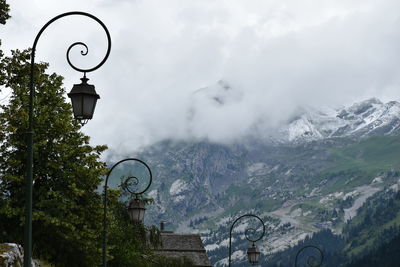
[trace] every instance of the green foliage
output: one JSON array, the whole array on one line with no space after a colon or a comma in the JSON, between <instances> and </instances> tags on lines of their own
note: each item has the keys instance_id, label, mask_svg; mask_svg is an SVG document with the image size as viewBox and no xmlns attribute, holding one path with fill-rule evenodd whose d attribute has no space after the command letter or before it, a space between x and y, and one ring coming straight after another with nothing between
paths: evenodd
<instances>
[{"instance_id":1,"label":"green foliage","mask_svg":"<svg viewBox=\"0 0 400 267\"><path fill-rule=\"evenodd\" d=\"M9 13L9 6L6 2L5 0L0 0L0 24L5 24L7 19L10 17L8 13ZM4 85L5 76L4 71L4 63L3 65L2 59L4 55L2 50L0 48L0 86ZM0 46L1 44L1 39L0 41Z\"/></svg>"},{"instance_id":2,"label":"green foliage","mask_svg":"<svg viewBox=\"0 0 400 267\"><path fill-rule=\"evenodd\" d=\"M34 176L33 199L33 248L34 256L54 263L58 266L96 266L101 258L98 241L101 232L102 204L101 197L96 191L106 171L104 163L99 160L100 154L107 148L103 146L89 146L89 137L80 132L80 126L72 117L71 107L64 98L65 91L61 88L63 78L55 74L45 74L48 64L43 63L35 65L35 80L36 88L34 119ZM22 237L24 221L26 156L26 136L28 116L27 103L28 103L29 51L12 51L12 57L3 58L5 78L5 85L11 89L12 93L8 103L1 106L0 121L0 173L1 177L0 192L0 241L22 243Z\"/></svg>"},{"instance_id":3,"label":"green foliage","mask_svg":"<svg viewBox=\"0 0 400 267\"><path fill-rule=\"evenodd\" d=\"M358 215L344 227L343 232L347 239L346 253L350 256L357 257L372 249L375 249L384 242L391 239L400 232L399 224L400 226L400 192L395 192L390 191L378 193L374 198L368 200L358 211Z\"/></svg>"},{"instance_id":4,"label":"green foliage","mask_svg":"<svg viewBox=\"0 0 400 267\"><path fill-rule=\"evenodd\" d=\"M130 221L127 211L127 203L122 203L117 201L120 196L120 192L115 190L110 190L109 203L110 201L109 210L112 211L108 213L107 221L108 229L108 266L147 266L147 262L143 255L147 255L150 259L154 258L151 248L159 245L160 233L155 227L147 227L142 224L135 224Z\"/></svg>"},{"instance_id":5,"label":"green foliage","mask_svg":"<svg viewBox=\"0 0 400 267\"><path fill-rule=\"evenodd\" d=\"M0 0L0 24L5 24L6 22L6 20L10 18L9 11L9 6L5 0Z\"/></svg>"},{"instance_id":6,"label":"green foliage","mask_svg":"<svg viewBox=\"0 0 400 267\"><path fill-rule=\"evenodd\" d=\"M400 235L397 235L395 238L379 247L379 248L368 253L368 254L357 260L352 261L350 264L346 265L346 267L374 267L378 266L383 267L387 267L398 266L400 261Z\"/></svg>"}]
</instances>

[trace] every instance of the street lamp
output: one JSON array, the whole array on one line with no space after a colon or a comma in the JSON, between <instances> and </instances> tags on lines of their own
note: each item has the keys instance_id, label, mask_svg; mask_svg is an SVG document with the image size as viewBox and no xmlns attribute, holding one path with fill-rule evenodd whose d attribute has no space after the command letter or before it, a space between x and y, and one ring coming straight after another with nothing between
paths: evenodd
<instances>
[{"instance_id":1,"label":"street lamp","mask_svg":"<svg viewBox=\"0 0 400 267\"><path fill-rule=\"evenodd\" d=\"M87 80L85 73L84 76L81 80L82 82L79 84L75 84L72 89L70 93L68 93L68 97L71 98L72 105L73 109L74 118L78 120L81 125L87 124L88 120L92 119L95 108L97 101L100 97L95 90L95 86L87 83L88 79Z\"/></svg>"},{"instance_id":2,"label":"street lamp","mask_svg":"<svg viewBox=\"0 0 400 267\"><path fill-rule=\"evenodd\" d=\"M102 66L109 56L111 48L111 38L108 30L102 21L89 13L77 11L72 11L61 14L48 21L41 29L38 33L34 41L31 52L30 81L29 110L28 114L29 118L29 124L27 134L27 164L26 187L25 227L24 240L24 267L31 267L32 249L32 202L33 180L33 123L34 103L33 99L35 94L34 89L34 75L35 53L37 44L40 37L44 30L52 23L60 18L72 15L79 15L88 17L94 20L100 24L104 30L107 36L108 44L106 55L98 65L89 69L81 69L72 64L69 57L69 53L72 48L78 45L83 46L86 50L80 52L83 56L87 55L88 51L87 45L81 42L75 42L69 47L66 54L69 65L76 70L84 73L84 79L86 79L86 74L95 70ZM83 124L92 118L94 110L93 95L90 101L85 92L81 92L81 98L85 103L79 105L82 108L81 117L74 116ZM77 100L77 94L71 91L72 95L71 96L73 107L79 107ZM90 112L87 112L88 110L87 104L91 104ZM99 97L97 95L96 101Z\"/></svg>"},{"instance_id":3,"label":"street lamp","mask_svg":"<svg viewBox=\"0 0 400 267\"><path fill-rule=\"evenodd\" d=\"M303 247L297 252L295 259L295 267L299 267L298 262L300 254L306 251L314 251L314 253L315 255L315 251L318 255L319 256L314 255L306 254L305 255L306 258L304 262L305 262L307 266L312 267L318 267L322 265L324 259L324 255L321 249L316 246L312 245L308 245ZM317 259L318 258L321 260L317 261ZM300 257L303 258L305 257Z\"/></svg>"},{"instance_id":4,"label":"street lamp","mask_svg":"<svg viewBox=\"0 0 400 267\"><path fill-rule=\"evenodd\" d=\"M255 232L256 230L252 228L249 228L245 230L245 236L248 241L252 242L252 246L247 250L248 259L251 264L254 265L258 263L259 257L261 253L255 244L255 242L259 241L264 235L265 233L265 225L261 218L255 215L251 214L246 214L239 217L235 220L231 226L230 230L229 243L229 266L231 266L231 246L232 232L233 228L237 221L238 221L244 217L253 217L259 220L261 223L263 227L263 231L261 235L256 239L252 239L248 236L248 232L251 231Z\"/></svg>"},{"instance_id":5,"label":"street lamp","mask_svg":"<svg viewBox=\"0 0 400 267\"><path fill-rule=\"evenodd\" d=\"M257 264L259 259L260 254L261 254L257 246L253 242L252 247L248 248L247 253L249 262L253 265Z\"/></svg>"},{"instance_id":6,"label":"street lamp","mask_svg":"<svg viewBox=\"0 0 400 267\"><path fill-rule=\"evenodd\" d=\"M130 201L128 209L128 213L130 218L132 222L139 223L143 223L146 208L145 207L145 203L142 201L137 197L136 197Z\"/></svg>"},{"instance_id":7,"label":"street lamp","mask_svg":"<svg viewBox=\"0 0 400 267\"><path fill-rule=\"evenodd\" d=\"M146 187L142 190L138 192L130 188L130 185L134 185L134 186L139 184L139 179L135 176L128 176L123 183L123 188L127 190L130 193L135 195L135 199L131 200L128 209L128 213L131 220L135 223L142 223L144 218L145 210L146 210L144 202L138 197L144 193L150 188L152 181L152 173L150 167L143 161L139 159L133 158L126 158L114 164L111 168L107 174L104 187L104 194L103 205L104 209L103 218L103 237L102 260L102 266L105 267L107 266L106 254L107 246L107 197L108 181L110 176L112 172L116 167L122 163L130 161L138 162L143 165L146 169L149 175L149 181Z\"/></svg>"}]
</instances>

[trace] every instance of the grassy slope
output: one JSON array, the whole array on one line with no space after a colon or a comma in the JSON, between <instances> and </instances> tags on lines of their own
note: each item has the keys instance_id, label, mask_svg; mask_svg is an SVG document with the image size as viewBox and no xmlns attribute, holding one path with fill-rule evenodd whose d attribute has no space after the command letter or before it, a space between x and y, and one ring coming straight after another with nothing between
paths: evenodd
<instances>
[{"instance_id":1,"label":"grassy slope","mask_svg":"<svg viewBox=\"0 0 400 267\"><path fill-rule=\"evenodd\" d=\"M324 189L323 193L334 192L340 190L345 191L355 187L370 183L379 173L395 170L398 170L400 166L400 136L376 136L361 141L343 148L331 149L331 166L322 172L321 175L331 178L336 178L334 183Z\"/></svg>"},{"instance_id":2,"label":"grassy slope","mask_svg":"<svg viewBox=\"0 0 400 267\"><path fill-rule=\"evenodd\" d=\"M326 171L334 171L359 170L368 174L388 170L394 167L398 167L400 164L400 136L377 136L362 140L358 143L342 148L332 150L332 159L335 166L330 168Z\"/></svg>"},{"instance_id":3,"label":"grassy slope","mask_svg":"<svg viewBox=\"0 0 400 267\"><path fill-rule=\"evenodd\" d=\"M329 175L333 177L336 175L343 174L343 178L339 178L332 184L324 189L325 193L339 191L347 191L357 186L371 183L372 179L381 173L392 171L398 171L400 166L400 136L376 136L364 140L344 148L332 149L332 159L333 166L324 171L324 175ZM400 225L400 211L398 208L396 216L385 221L379 224L375 223L368 225L355 236L349 238L348 241L347 251L348 255L358 255L373 247L379 236L382 231L396 225ZM367 215L367 210L361 210L359 214L352 220L351 225L358 225ZM349 245L353 240L359 240L356 245ZM385 181L389 183L394 181Z\"/></svg>"}]
</instances>

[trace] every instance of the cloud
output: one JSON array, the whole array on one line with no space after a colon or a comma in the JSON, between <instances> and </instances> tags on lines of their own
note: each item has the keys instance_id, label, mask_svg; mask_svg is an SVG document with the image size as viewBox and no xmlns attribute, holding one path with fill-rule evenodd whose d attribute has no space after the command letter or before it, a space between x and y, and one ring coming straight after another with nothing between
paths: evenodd
<instances>
[{"instance_id":1,"label":"cloud","mask_svg":"<svg viewBox=\"0 0 400 267\"><path fill-rule=\"evenodd\" d=\"M270 128L288 118L300 106L320 106L346 104L373 96L386 100L399 99L400 18L398 14L400 3L390 0L352 0L320 1L316 0L228 1L139 0L135 1L83 1L72 0L59 5L48 0L24 3L12 2L11 7L13 17L7 25L1 38L5 48L29 46L39 27L56 14L69 10L89 10L105 22L111 32L113 45L110 57L104 66L88 76L101 96L94 118L83 130L91 136L94 143L105 143L115 150L121 151L132 150L168 138L208 138L214 141L234 141L252 131L255 125L261 122ZM76 19L56 25L42 37L38 54L41 60L50 61L53 70L66 77L66 88L77 82L80 75L71 70L65 63L63 46L71 43L71 34L79 39L87 39L90 44L90 59L85 62L75 56L79 64L91 64L103 56L105 45L104 35L95 24L87 25L87 20ZM217 91L219 79L225 82L233 89L221 95L229 100L223 105L217 105L203 94L195 93L200 88L209 87L210 95L222 93Z\"/></svg>"}]
</instances>

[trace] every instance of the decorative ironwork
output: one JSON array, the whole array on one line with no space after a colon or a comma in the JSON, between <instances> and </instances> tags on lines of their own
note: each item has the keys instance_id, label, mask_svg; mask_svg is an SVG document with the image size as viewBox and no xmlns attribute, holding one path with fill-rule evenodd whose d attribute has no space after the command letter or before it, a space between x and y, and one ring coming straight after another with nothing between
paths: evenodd
<instances>
[{"instance_id":1,"label":"decorative ironwork","mask_svg":"<svg viewBox=\"0 0 400 267\"><path fill-rule=\"evenodd\" d=\"M295 267L301 266L303 265L298 265L299 255L300 257L301 253L305 252L311 249L317 253L318 255L317 257L313 255L307 255L305 261L304 260L304 265L310 267L318 267L322 265L324 259L324 255L321 249L316 246L312 245L308 245L303 247L297 252L295 260Z\"/></svg>"},{"instance_id":2,"label":"decorative ironwork","mask_svg":"<svg viewBox=\"0 0 400 267\"><path fill-rule=\"evenodd\" d=\"M125 177L122 177L122 182L121 187L128 192L133 195L140 195L144 193L148 190L151 185L152 181L152 174L151 170L147 164L139 159L129 158L130 159L126 159L119 162L120 163L127 161L137 161L144 165L149 175L149 180L147 186L142 190L136 191L138 190L132 189L139 185L139 178L135 176L130 175Z\"/></svg>"},{"instance_id":3,"label":"decorative ironwork","mask_svg":"<svg viewBox=\"0 0 400 267\"><path fill-rule=\"evenodd\" d=\"M231 256L232 252L231 251L231 247L232 231L235 224L241 219L245 217L253 217L259 220L261 223L263 227L263 230L261 234L258 238L254 239L250 238L248 235L249 231L251 231L254 233L257 231L253 228L247 228L245 231L245 236L247 240L253 243L253 247L254 245L254 243L260 240L265 234L265 225L262 219L259 217L253 214L246 214L239 217L235 220L231 226L230 230L229 241L229 266L231 266Z\"/></svg>"},{"instance_id":4,"label":"decorative ironwork","mask_svg":"<svg viewBox=\"0 0 400 267\"><path fill-rule=\"evenodd\" d=\"M106 257L107 241L107 197L108 181L111 174L114 169L119 165L125 162L131 161L138 162L143 165L146 169L149 175L149 181L147 185L144 190L138 191L138 192L132 189L128 189L130 185L139 185L139 178L135 176L130 175L126 177L122 184L123 188L127 190L132 194L137 195L143 194L150 188L152 181L152 173L150 167L143 161L139 159L133 158L126 158L116 163L112 166L107 174L105 181L104 190L104 194L103 205L104 209L103 222L103 243L102 256L103 266L106 267L107 265Z\"/></svg>"},{"instance_id":5,"label":"decorative ironwork","mask_svg":"<svg viewBox=\"0 0 400 267\"><path fill-rule=\"evenodd\" d=\"M128 192L132 195L137 195L136 190L132 189L133 188L137 187L139 184L139 179L135 176L129 176L121 178L122 182L121 187L123 190Z\"/></svg>"},{"instance_id":6,"label":"decorative ironwork","mask_svg":"<svg viewBox=\"0 0 400 267\"><path fill-rule=\"evenodd\" d=\"M26 200L24 246L24 267L31 267L32 249L32 209L33 179L33 127L34 101L34 70L36 46L40 37L43 32L50 24L59 19L67 16L76 15L88 17L99 23L106 32L108 43L106 54L102 61L99 64L92 68L86 69L81 69L75 66L70 62L69 55L71 48L77 45L81 45L86 48L86 51L81 51L81 55L87 55L88 51L87 45L81 42L76 42L69 47L67 51L67 61L72 68L80 72L90 72L95 70L102 66L108 58L111 50L111 38L108 30L103 22L93 15L85 12L77 11L72 11L61 14L48 21L39 31L34 40L31 52L30 79L30 85L28 121L27 142L27 165L26 188Z\"/></svg>"},{"instance_id":7,"label":"decorative ironwork","mask_svg":"<svg viewBox=\"0 0 400 267\"><path fill-rule=\"evenodd\" d=\"M250 238L248 233L250 232L254 233L253 234L257 232L256 229L252 228L247 228L245 231L245 237L249 242L253 242L253 243L257 242L260 238L260 236L258 239L254 239Z\"/></svg>"}]
</instances>

